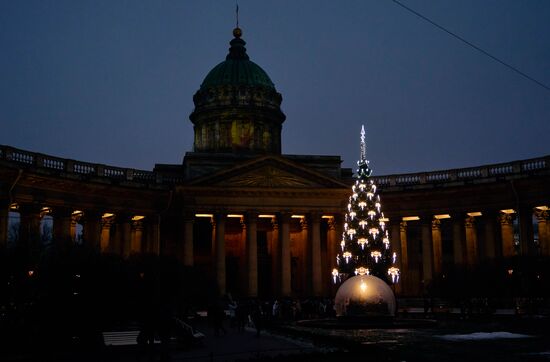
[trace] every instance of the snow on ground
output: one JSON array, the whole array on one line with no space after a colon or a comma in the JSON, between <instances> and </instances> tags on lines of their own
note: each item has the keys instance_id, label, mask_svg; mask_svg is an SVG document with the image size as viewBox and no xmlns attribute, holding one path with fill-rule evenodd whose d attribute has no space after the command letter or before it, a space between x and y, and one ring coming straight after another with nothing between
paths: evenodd
<instances>
[{"instance_id":1,"label":"snow on ground","mask_svg":"<svg viewBox=\"0 0 550 362\"><path fill-rule=\"evenodd\" d=\"M478 332L467 334L454 334L440 335L435 337L450 341L469 341L484 340L507 339L530 338L533 336L500 331L498 332Z\"/></svg>"}]
</instances>

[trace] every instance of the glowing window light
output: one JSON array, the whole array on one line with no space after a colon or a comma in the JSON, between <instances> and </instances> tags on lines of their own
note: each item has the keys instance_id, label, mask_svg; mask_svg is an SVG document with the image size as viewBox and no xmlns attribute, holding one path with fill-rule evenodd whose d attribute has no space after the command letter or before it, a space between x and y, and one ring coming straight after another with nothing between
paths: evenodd
<instances>
[{"instance_id":1,"label":"glowing window light","mask_svg":"<svg viewBox=\"0 0 550 362\"><path fill-rule=\"evenodd\" d=\"M344 252L343 255L344 259L345 257L346 263L349 263L349 260L352 256L351 252Z\"/></svg>"},{"instance_id":2,"label":"glowing window light","mask_svg":"<svg viewBox=\"0 0 550 362\"><path fill-rule=\"evenodd\" d=\"M375 262L377 263L381 257L382 255L380 251L374 251L372 252L371 253L371 257L374 258Z\"/></svg>"},{"instance_id":3,"label":"glowing window light","mask_svg":"<svg viewBox=\"0 0 550 362\"><path fill-rule=\"evenodd\" d=\"M393 283L397 283L399 279L400 272L398 268L394 267L390 267L388 270L388 275L390 275Z\"/></svg>"},{"instance_id":4,"label":"glowing window light","mask_svg":"<svg viewBox=\"0 0 550 362\"><path fill-rule=\"evenodd\" d=\"M370 272L368 268L362 267L360 267L355 269L355 275L369 275Z\"/></svg>"}]
</instances>

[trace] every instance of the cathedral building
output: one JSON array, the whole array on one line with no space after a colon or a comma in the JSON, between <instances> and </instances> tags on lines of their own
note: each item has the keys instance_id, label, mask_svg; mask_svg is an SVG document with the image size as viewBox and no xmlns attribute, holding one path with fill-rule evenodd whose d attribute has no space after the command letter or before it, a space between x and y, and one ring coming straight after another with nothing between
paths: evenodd
<instances>
[{"instance_id":1,"label":"cathedral building","mask_svg":"<svg viewBox=\"0 0 550 362\"><path fill-rule=\"evenodd\" d=\"M207 273L216 281L219 293L254 297L293 296L334 296L331 273L343 233L343 219L353 179L353 170L342 168L340 156L287 155L282 153L281 132L286 117L281 110L282 97L266 72L249 58L240 28L236 28L225 60L209 71L193 98L195 108L189 117L194 127L194 146L179 165L157 164L151 172L59 158L0 145L0 244L1 248L25 247L32 256L40 252L44 238L44 219L52 223L51 239L59 246L80 242L102 253L114 253L126 258L133 254L150 253L177 257L182 264ZM421 295L428 284L454 267L474 268L481 263L517 255L550 255L550 229L548 225L550 201L550 155L534 159L469 168L372 177L380 189L385 216L393 246L398 251L402 280L396 291L405 296Z\"/></svg>"}]
</instances>

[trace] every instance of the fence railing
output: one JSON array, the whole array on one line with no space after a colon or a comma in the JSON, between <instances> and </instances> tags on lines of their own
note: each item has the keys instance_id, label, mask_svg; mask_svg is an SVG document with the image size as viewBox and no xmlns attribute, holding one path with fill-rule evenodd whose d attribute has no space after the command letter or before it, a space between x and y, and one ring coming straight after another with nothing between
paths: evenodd
<instances>
[{"instance_id":1,"label":"fence railing","mask_svg":"<svg viewBox=\"0 0 550 362\"><path fill-rule=\"evenodd\" d=\"M183 182L183 177L171 176L167 175L163 176L151 171L132 169L78 161L51 156L27 151L8 146L0 145L0 159L32 167L49 169L67 173L104 177L115 180L125 180L146 183L166 183L171 184ZM400 174L377 176L373 176L375 183L382 187L443 183L494 177L502 177L517 174L528 174L542 170L550 170L550 156L476 167L405 174Z\"/></svg>"},{"instance_id":2,"label":"fence railing","mask_svg":"<svg viewBox=\"0 0 550 362\"><path fill-rule=\"evenodd\" d=\"M153 171L139 170L128 168L124 168L60 158L52 156L27 151L8 146L0 145L0 160L4 160L32 167L57 171L69 174L76 174L109 178L115 180L137 181L143 183L161 183L166 182Z\"/></svg>"},{"instance_id":3,"label":"fence railing","mask_svg":"<svg viewBox=\"0 0 550 362\"><path fill-rule=\"evenodd\" d=\"M527 174L543 170L550 170L550 155L544 157L483 166L448 170L440 170L429 172L375 176L373 178L376 184L382 187L397 186L405 186L421 184L428 184L452 182L479 179L492 177L493 178L503 177L508 175Z\"/></svg>"}]
</instances>

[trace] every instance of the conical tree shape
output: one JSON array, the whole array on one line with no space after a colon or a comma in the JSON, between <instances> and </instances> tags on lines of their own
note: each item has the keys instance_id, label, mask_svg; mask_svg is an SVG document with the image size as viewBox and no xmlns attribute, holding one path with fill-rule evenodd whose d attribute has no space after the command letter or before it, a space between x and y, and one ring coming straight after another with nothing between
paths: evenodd
<instances>
[{"instance_id":1,"label":"conical tree shape","mask_svg":"<svg viewBox=\"0 0 550 362\"><path fill-rule=\"evenodd\" d=\"M372 171L369 167L369 162L366 158L365 132L362 126L361 135L361 157L359 161L355 183L352 188L352 193L349 199L342 238L341 247L342 252L336 256L337 266L332 273L334 282L342 281L353 275L373 275L382 279L389 283L396 283L399 278L399 269L395 266L397 255L392 250L381 207L380 197L377 193L377 188L370 176Z\"/></svg>"}]
</instances>

